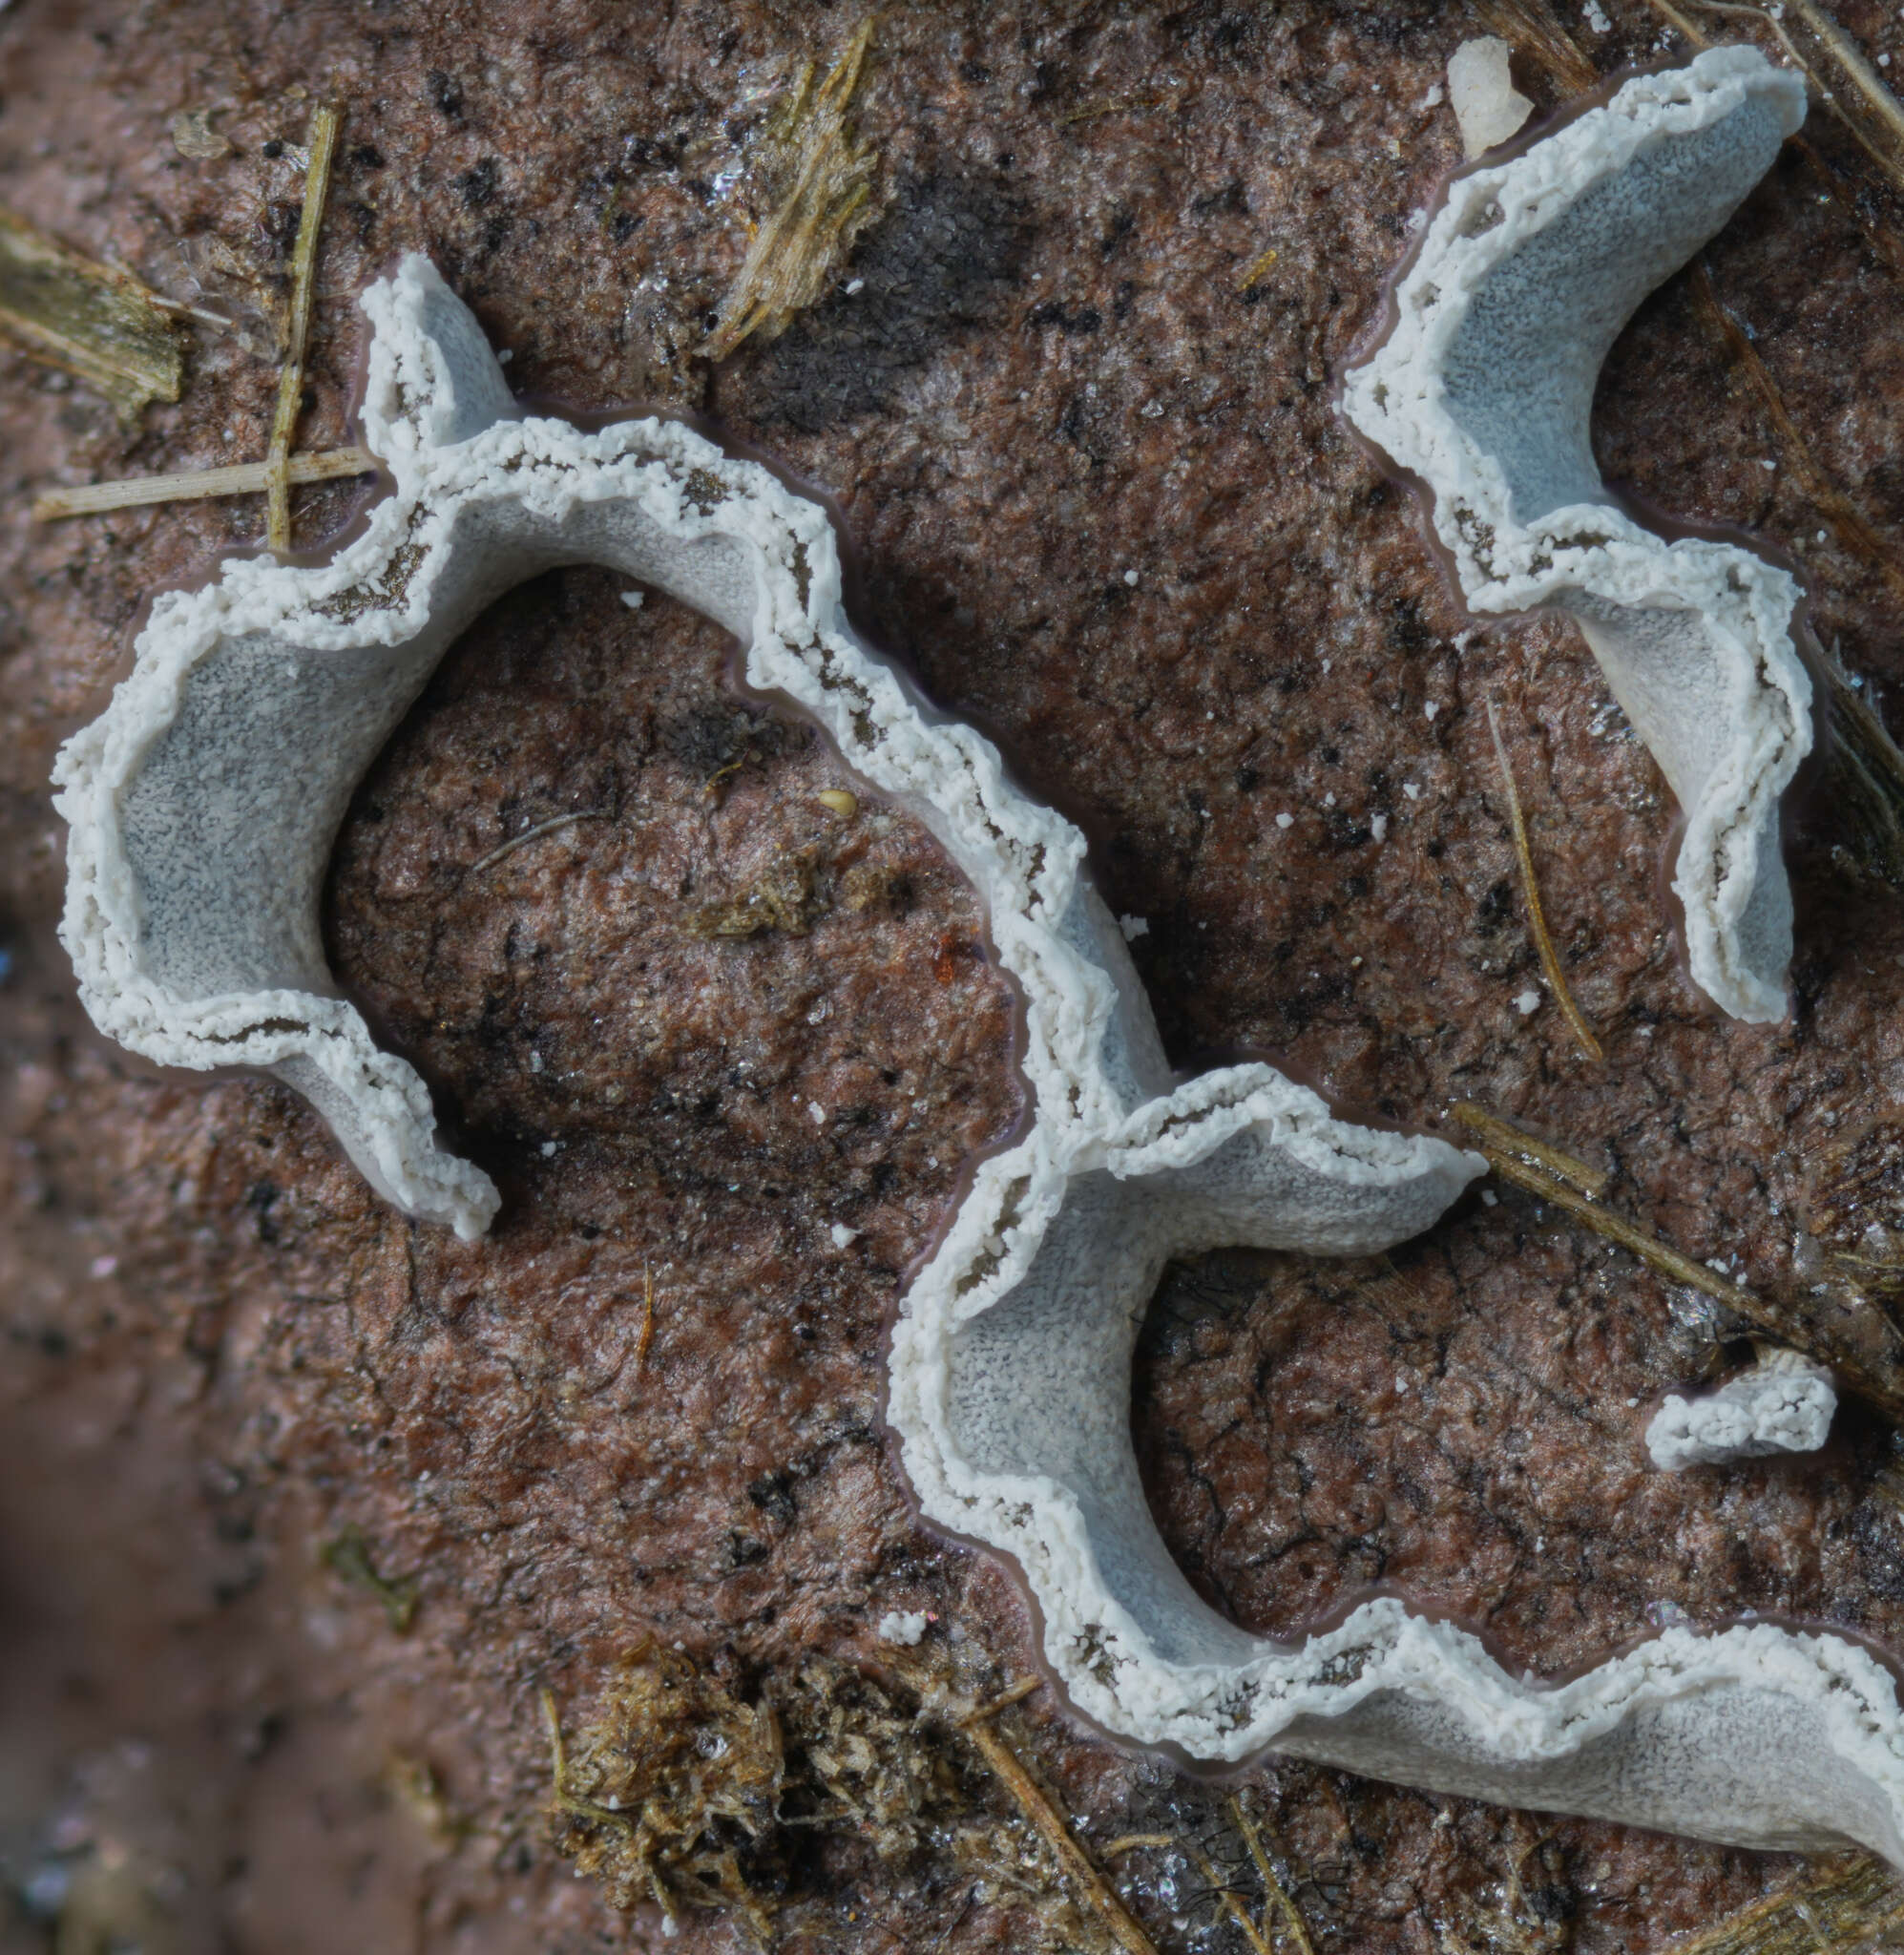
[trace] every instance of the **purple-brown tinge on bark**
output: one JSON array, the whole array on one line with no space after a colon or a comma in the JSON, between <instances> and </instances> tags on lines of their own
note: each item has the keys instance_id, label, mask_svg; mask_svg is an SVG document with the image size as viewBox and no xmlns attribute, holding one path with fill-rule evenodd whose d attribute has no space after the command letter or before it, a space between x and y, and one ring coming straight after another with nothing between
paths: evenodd
<instances>
[{"instance_id":1,"label":"purple-brown tinge on bark","mask_svg":"<svg viewBox=\"0 0 1904 1955\"><path fill-rule=\"evenodd\" d=\"M509 8L19 5L0 15L0 203L237 328L195 327L183 395L129 431L83 387L0 353L0 1860L22 1949L47 1926L161 1949L580 1951L624 1931L552 1842L546 1688L574 1741L602 1725L627 1651L669 1650L750 1709L862 1663L902 1706L901 1656L978 1697L1032 1669L1035 1633L1008 1570L917 1525L881 1436L884 1324L972 1156L1020 1118L1013 1014L973 899L916 819L858 792L810 728L731 689L717 631L594 570L551 574L503 599L455 648L356 798L336 851L324 922L339 976L506 1195L494 1234L467 1247L382 1209L299 1100L265 1083L154 1077L89 1032L55 941L61 845L44 784L57 740L95 707L142 601L262 535L260 497L34 526L29 496L56 483L262 458L311 101L347 108L323 241L301 448L345 439L364 284L408 248L431 254L535 400L696 408L836 495L864 566L863 621L1087 830L1175 1055L1273 1050L1352 1110L1410 1122L1472 1098L1606 1165L1620 1210L1771 1299L1873 1336L1903 1227L1904 917L1854 869L1824 796L1794 818L1799 951L1788 1024L1727 1024L1688 988L1662 900L1674 808L1569 627L1537 619L1467 634L1412 512L1333 420L1329 382L1458 141L1430 89L1475 21L1459 7L905 8L883 14L852 108L885 199L833 288L781 335L712 368L693 357L747 249L749 136L806 59L826 65L859 16L768 7L523 0ZM1513 1666L1560 1675L1665 1620L1778 1612L1904 1647L1904 1540L1886 1426L1851 1402L1821 1456L1656 1475L1641 1440L1656 1397L1715 1374L1734 1327L1531 1198L1506 1189L1376 1265L1217 1253L1169 1272L1142 1336L1132 1422L1153 1505L1190 1579L1241 1623L1287 1633L1385 1583L1474 1625ZM1797 1863L1266 1765L1245 1792L1319 1949L1496 1945L1646 1951L1793 1880ZM1802 561L1819 631L1879 701L1904 676L1884 574L1839 543L1679 281L1615 348L1596 423L1605 473L1688 517L1746 524ZM1904 341L1893 275L1790 155L1705 256L1825 473L1904 545ZM765 1856L812 1946L1035 1946L1037 1907L942 1842L893 1859L840 1826ZM1221 1794L1074 1729L1036 1696L1006 1727L1089 1840L1170 1832L1255 1894ZM1584 1062L1540 985L1486 725L1496 698L1562 962L1607 1059ZM1238 1948L1191 1858L1135 1848L1110 1866L1161 1947ZM1601 69L1655 53L1660 18L1639 0L1603 0L1610 31L1555 12ZM1017 1823L968 1749L927 1720L972 1808ZM300 541L334 534L361 489L294 492ZM742 1946L738 1915L688 1909L674 1948ZM181 155L171 119L203 109L230 153ZM1873 52L1904 48L1894 20L1845 5ZM884 1617L931 1617L916 1651L878 1639ZM1825 161L1858 179L1862 155L1819 121Z\"/></svg>"}]
</instances>

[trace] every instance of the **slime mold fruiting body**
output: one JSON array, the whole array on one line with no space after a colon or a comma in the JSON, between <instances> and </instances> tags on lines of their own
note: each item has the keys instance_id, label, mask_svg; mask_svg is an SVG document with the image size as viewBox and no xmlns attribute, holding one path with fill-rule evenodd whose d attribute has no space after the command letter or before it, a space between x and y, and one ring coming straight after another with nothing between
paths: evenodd
<instances>
[{"instance_id":1,"label":"slime mold fruiting body","mask_svg":"<svg viewBox=\"0 0 1904 1955\"><path fill-rule=\"evenodd\" d=\"M1430 492L1433 523L1467 605L1479 614L1558 607L1575 618L1630 722L1655 756L1686 817L1673 885L1684 907L1686 950L1693 978L1728 1014L1758 1022L1783 1018L1792 910L1779 847L1779 799L1810 744L1810 683L1792 640L1801 593L1789 574L1743 548L1690 536L1669 542L1617 506L1592 459L1588 419L1599 366L1641 300L1703 246L1756 183L1805 115L1804 84L1747 48L1720 48L1683 68L1642 75L1512 159L1456 177L1396 290L1393 326L1346 381L1342 408L1355 427Z\"/></svg>"},{"instance_id":2,"label":"slime mold fruiting body","mask_svg":"<svg viewBox=\"0 0 1904 1955\"><path fill-rule=\"evenodd\" d=\"M1139 1321L1165 1258L1209 1245L1245 1243L1335 1254L1374 1251L1427 1227L1484 1165L1434 1139L1376 1132L1335 1120L1317 1097L1259 1063L1174 1079L1119 930L1086 879L1078 831L1014 788L982 736L934 716L846 621L836 536L822 507L672 423L631 421L587 435L562 422L522 418L473 320L419 258L365 296L374 325L363 435L395 478L365 533L322 567L233 561L206 590L159 599L112 706L61 755L61 808L73 825L65 935L94 1019L129 1045L174 1063L267 1066L312 1098L366 1174L407 1209L480 1234L496 1198L483 1176L438 1146L421 1081L375 1045L324 970L315 914L324 860L352 786L452 638L505 587L555 563L596 561L662 588L721 622L744 644L747 679L810 712L858 773L925 820L986 901L995 952L1023 995L1029 1128L977 1167L940 1244L912 1279L893 1333L888 1410L907 1475L930 1519L1015 1558L1042 1611L1045 1653L1076 1705L1115 1734L1222 1762L1274 1746L1402 1781L1773 1845L1859 1841L1904 1860L1904 1748L1891 1678L1852 1645L1759 1625L1705 1639L1680 1629L1554 1690L1512 1679L1470 1635L1382 1598L1293 1646L1247 1634L1202 1602L1172 1561L1149 1515L1131 1449L1128 1368Z\"/></svg>"}]
</instances>

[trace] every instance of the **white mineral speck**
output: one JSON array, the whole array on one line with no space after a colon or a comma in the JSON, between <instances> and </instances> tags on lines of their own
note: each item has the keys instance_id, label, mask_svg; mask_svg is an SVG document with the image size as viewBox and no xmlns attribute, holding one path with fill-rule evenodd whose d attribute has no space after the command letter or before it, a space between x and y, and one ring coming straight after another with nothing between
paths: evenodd
<instances>
[{"instance_id":1,"label":"white mineral speck","mask_svg":"<svg viewBox=\"0 0 1904 1955\"><path fill-rule=\"evenodd\" d=\"M921 1640L930 1621L924 1612L890 1611L879 1623L877 1632L883 1642L915 1647Z\"/></svg>"},{"instance_id":2,"label":"white mineral speck","mask_svg":"<svg viewBox=\"0 0 1904 1955\"><path fill-rule=\"evenodd\" d=\"M1279 829L1287 830L1293 826L1294 817L1290 813L1281 812L1275 817L1276 825Z\"/></svg>"},{"instance_id":3,"label":"white mineral speck","mask_svg":"<svg viewBox=\"0 0 1904 1955\"><path fill-rule=\"evenodd\" d=\"M854 296L864 289L865 282L864 278L855 278L847 283L845 288L847 296Z\"/></svg>"},{"instance_id":4,"label":"white mineral speck","mask_svg":"<svg viewBox=\"0 0 1904 1955\"><path fill-rule=\"evenodd\" d=\"M1376 813L1370 817L1370 831L1373 839L1378 842L1385 840L1388 832L1389 825L1389 817L1382 813Z\"/></svg>"},{"instance_id":5,"label":"white mineral speck","mask_svg":"<svg viewBox=\"0 0 1904 1955\"><path fill-rule=\"evenodd\" d=\"M1118 918L1119 926L1126 942L1132 942L1148 934L1150 926L1146 917L1124 914Z\"/></svg>"},{"instance_id":6,"label":"white mineral speck","mask_svg":"<svg viewBox=\"0 0 1904 1955\"><path fill-rule=\"evenodd\" d=\"M1540 993L1531 986L1519 993L1515 1001L1517 1009L1523 1017L1530 1016L1540 1004Z\"/></svg>"},{"instance_id":7,"label":"white mineral speck","mask_svg":"<svg viewBox=\"0 0 1904 1955\"><path fill-rule=\"evenodd\" d=\"M1611 31L1611 22L1598 0L1586 0L1582 11L1585 21L1590 30L1597 34L1605 34Z\"/></svg>"},{"instance_id":8,"label":"white mineral speck","mask_svg":"<svg viewBox=\"0 0 1904 1955\"><path fill-rule=\"evenodd\" d=\"M1429 701L1424 704L1424 717L1431 722L1437 716L1439 709L1438 702Z\"/></svg>"},{"instance_id":9,"label":"white mineral speck","mask_svg":"<svg viewBox=\"0 0 1904 1955\"><path fill-rule=\"evenodd\" d=\"M1415 801L1419 799L1422 791L1418 784L1410 782L1403 784L1403 792L1410 801Z\"/></svg>"},{"instance_id":10,"label":"white mineral speck","mask_svg":"<svg viewBox=\"0 0 1904 1955\"><path fill-rule=\"evenodd\" d=\"M815 1101L808 1104L808 1113L816 1125L823 1125L826 1118L826 1110L820 1103Z\"/></svg>"},{"instance_id":11,"label":"white mineral speck","mask_svg":"<svg viewBox=\"0 0 1904 1955\"><path fill-rule=\"evenodd\" d=\"M645 593L638 588L621 592L620 597L622 603L632 610L641 608L645 599Z\"/></svg>"},{"instance_id":12,"label":"white mineral speck","mask_svg":"<svg viewBox=\"0 0 1904 1955\"><path fill-rule=\"evenodd\" d=\"M830 1226L829 1233L834 1246L844 1250L860 1237L861 1231L840 1223L835 1223Z\"/></svg>"},{"instance_id":13,"label":"white mineral speck","mask_svg":"<svg viewBox=\"0 0 1904 1955\"><path fill-rule=\"evenodd\" d=\"M1126 585L1134 587L1140 582L1140 572L1134 568L1125 570L1123 574L1123 580Z\"/></svg>"}]
</instances>

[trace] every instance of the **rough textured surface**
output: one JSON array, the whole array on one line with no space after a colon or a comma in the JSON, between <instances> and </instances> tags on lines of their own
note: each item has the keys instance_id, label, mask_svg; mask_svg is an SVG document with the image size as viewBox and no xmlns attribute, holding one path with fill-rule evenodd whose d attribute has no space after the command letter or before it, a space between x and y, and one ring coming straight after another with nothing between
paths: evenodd
<instances>
[{"instance_id":1,"label":"rough textured surface","mask_svg":"<svg viewBox=\"0 0 1904 1955\"><path fill-rule=\"evenodd\" d=\"M275 375L236 339L201 337L178 406L136 441L103 404L20 361L0 363L0 765L5 770L4 1816L10 1879L140 1852L241 1946L582 1949L620 1933L546 1843L536 1684L579 1713L643 1632L775 1671L807 1650L872 1655L890 1609L927 1608L994 1653L1004 1675L1029 1661L1030 1629L1007 1581L911 1524L875 1436L882 1310L934 1230L964 1150L1016 1111L976 915L913 830L871 851L914 880L873 953L844 902L805 935L713 939L689 929L698 906L732 904L778 851L831 846L810 790L830 785L823 755L769 731L725 796L701 793L743 744L713 633L562 576L516 594L451 659L358 802L336 859L328 925L334 956L455 1109L508 1200L492 1245L471 1251L390 1223L338 1162L316 1124L274 1087L162 1081L94 1044L52 945L59 873L43 780L58 737L87 715L144 595L259 533L262 509L242 502L36 530L26 494L55 481L262 454ZM1274 1048L1351 1107L1425 1116L1456 1093L1480 1099L1615 1169L1613 1200L1678 1246L1793 1305L1860 1323L1887 1286L1831 1258L1904 1230L1882 1131L1904 1121L1904 930L1893 895L1851 879L1814 806L1794 839L1798 1011L1783 1027L1726 1025L1686 988L1650 877L1669 845L1670 803L1558 622L1464 631L1405 497L1381 482L1329 417L1333 366L1459 140L1446 108L1419 107L1459 40L1489 24L1444 6L1015 14L908 10L876 41L860 125L888 158L894 214L861 242L857 277L782 338L707 375L687 357L743 252L745 126L798 56L837 44L841 11L678 10L658 33L578 5L490 14L236 6L0 14L0 199L178 297L256 306L247 279L281 274L299 179L266 140L295 141L333 81L352 98L324 254L305 440L342 433L357 326L344 300L408 246L430 250L506 347L520 385L579 404L693 399L839 494L865 556L868 623L915 660L935 696L985 720L1023 774L1080 816L1182 1058ZM1154 1503L1191 1578L1251 1627L1287 1628L1387 1580L1481 1628L1509 1660L1558 1674L1647 1628L1654 1598L1701 1622L1752 1608L1904 1640L1904 1536L1887 1429L1849 1402L1816 1456L1654 1474L1642 1448L1649 1406L1710 1375L1726 1349L1709 1318L1561 1218L1504 1190L1391 1268L1220 1253L1172 1270L1152 1308L1134 1418ZM1518 1818L1290 1765L1263 1776L1267 1814L1320 1945L1433 1950L1441 1923L1482 1944L1517 1893L1537 1945L1647 1950L1795 1876L1795 1865L1643 1835ZM1822 637L1884 689L1903 679L1882 578L1840 547L1688 294L1665 287L1613 353L1595 415L1607 477L1704 519L1750 525L1802 563ZM1707 256L1819 460L1894 542L1904 541L1894 278L1789 153ZM1211 1837L1209 1793L1032 1713L1019 1734L1099 1840L1132 1829ZM1548 1008L1522 1019L1515 999L1535 969L1483 712L1497 698L1569 977L1608 1052L1603 1071L1575 1058ZM1011 1944L1000 1913L842 1863L829 1946ZM564 829L485 899L455 873L519 815L629 784L617 822ZM808 1069L851 1057L837 986L864 999L873 1119L826 1138L803 1109ZM1236 1946L1191 1907L1200 1883L1154 1858L1124 1862L1162 1943ZM379 1568L418 1582L407 1637L316 1556L350 1522ZM1564 22L1601 66L1652 51L1645 9L1607 3L1613 32ZM238 151L182 158L169 118L216 113ZM1848 0L1836 11L1873 52L1904 50L1894 22ZM304 492L300 535L343 518L349 492ZM656 1276L657 1324L634 1372L644 1267ZM1852 178L1862 157L1814 117L1814 140ZM426 1760L442 1787L439 1821L401 1763ZM658 872L617 894L610 879L638 846ZM674 1946L739 1944L701 1917Z\"/></svg>"}]
</instances>

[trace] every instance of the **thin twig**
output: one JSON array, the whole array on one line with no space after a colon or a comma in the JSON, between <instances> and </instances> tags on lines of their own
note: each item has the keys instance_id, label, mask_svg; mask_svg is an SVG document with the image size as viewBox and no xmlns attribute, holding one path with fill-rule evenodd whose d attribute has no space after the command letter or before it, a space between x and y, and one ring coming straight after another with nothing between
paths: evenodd
<instances>
[{"instance_id":1,"label":"thin twig","mask_svg":"<svg viewBox=\"0 0 1904 1955\"><path fill-rule=\"evenodd\" d=\"M1450 1109L1452 1116L1494 1147L1528 1159L1594 1200L1603 1198L1610 1179L1606 1174L1556 1146L1528 1134L1485 1110L1474 1101L1455 1102Z\"/></svg>"},{"instance_id":2,"label":"thin twig","mask_svg":"<svg viewBox=\"0 0 1904 1955\"><path fill-rule=\"evenodd\" d=\"M509 839L471 865L465 874L474 874L492 866L516 850L544 835L569 825L594 819L608 819L608 811L592 809L571 812L552 817Z\"/></svg>"},{"instance_id":3,"label":"thin twig","mask_svg":"<svg viewBox=\"0 0 1904 1955\"><path fill-rule=\"evenodd\" d=\"M1604 1052L1575 1001L1568 987L1543 914L1531 849L1515 780L1498 724L1495 701L1487 698L1487 717L1504 786L1514 841L1526 895L1531 930L1548 984L1567 1022L1585 1052L1595 1062L1604 1062Z\"/></svg>"},{"instance_id":4,"label":"thin twig","mask_svg":"<svg viewBox=\"0 0 1904 1955\"><path fill-rule=\"evenodd\" d=\"M313 112L308 139L309 163L292 265L292 282L286 347L267 454L267 544L276 551L287 550L290 542L288 457L302 401L303 371L317 248L341 113L334 104L323 103Z\"/></svg>"},{"instance_id":5,"label":"thin twig","mask_svg":"<svg viewBox=\"0 0 1904 1955\"><path fill-rule=\"evenodd\" d=\"M1280 252L1277 247L1271 246L1261 253L1248 266L1237 284L1235 290L1240 295L1245 295L1256 286L1279 260Z\"/></svg>"},{"instance_id":6,"label":"thin twig","mask_svg":"<svg viewBox=\"0 0 1904 1955\"><path fill-rule=\"evenodd\" d=\"M47 521L109 512L124 508L262 493L268 488L269 463L248 463L190 472L129 478L43 492L31 505L34 519ZM334 450L288 456L285 467L286 479L293 484L307 484L374 473L379 466L376 458L361 447L349 446Z\"/></svg>"},{"instance_id":7,"label":"thin twig","mask_svg":"<svg viewBox=\"0 0 1904 1955\"><path fill-rule=\"evenodd\" d=\"M965 1721L962 1728L1034 1826L1065 1873L1098 1914L1109 1932L1126 1955L1159 1955L1156 1944L1114 1891L1075 1837L1066 1822L1008 1743L992 1723L983 1719Z\"/></svg>"}]
</instances>

